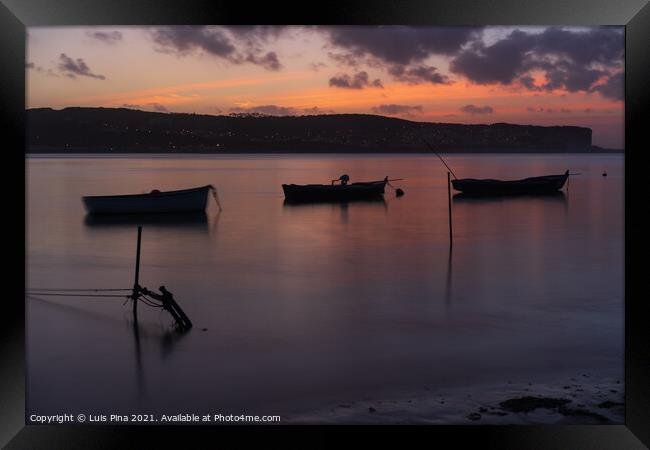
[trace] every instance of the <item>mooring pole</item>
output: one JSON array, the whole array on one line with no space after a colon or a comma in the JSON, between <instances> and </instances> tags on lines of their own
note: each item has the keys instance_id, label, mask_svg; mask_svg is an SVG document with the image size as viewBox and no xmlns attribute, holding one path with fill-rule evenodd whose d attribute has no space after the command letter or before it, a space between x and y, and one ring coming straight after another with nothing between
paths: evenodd
<instances>
[{"instance_id":1,"label":"mooring pole","mask_svg":"<svg viewBox=\"0 0 650 450\"><path fill-rule=\"evenodd\" d=\"M135 277L133 289L132 293L133 305L133 312L134 320L137 321L137 307L139 296L139 274L140 264L141 242L142 226L138 226L137 245L136 261L135 272Z\"/></svg>"},{"instance_id":2,"label":"mooring pole","mask_svg":"<svg viewBox=\"0 0 650 450\"><path fill-rule=\"evenodd\" d=\"M451 189L450 176L450 172L447 173L448 189L448 205L449 227L449 240L450 246L451 248L453 244L452 223L452 217L451 196Z\"/></svg>"}]
</instances>

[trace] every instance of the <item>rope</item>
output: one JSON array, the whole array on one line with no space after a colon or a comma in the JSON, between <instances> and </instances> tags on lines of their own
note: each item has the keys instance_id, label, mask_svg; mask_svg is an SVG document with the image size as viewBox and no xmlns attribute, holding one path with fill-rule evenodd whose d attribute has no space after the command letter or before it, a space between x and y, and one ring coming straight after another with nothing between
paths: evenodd
<instances>
[{"instance_id":1,"label":"rope","mask_svg":"<svg viewBox=\"0 0 650 450\"><path fill-rule=\"evenodd\" d=\"M126 297L129 298L130 296L121 295L115 294L68 294L62 293L40 292L36 292L26 291L26 295L31 295L54 296L77 297L109 297L122 298Z\"/></svg>"},{"instance_id":2,"label":"rope","mask_svg":"<svg viewBox=\"0 0 650 450\"><path fill-rule=\"evenodd\" d=\"M420 137L421 139L429 148L441 161L449 171L454 177L454 179L458 179L457 178L453 171L446 163L442 158L432 147L421 135Z\"/></svg>"},{"instance_id":3,"label":"rope","mask_svg":"<svg viewBox=\"0 0 650 450\"><path fill-rule=\"evenodd\" d=\"M162 308L163 306L164 305L154 302L156 301L152 299L142 294L141 294L139 298L141 301L149 306L153 307L157 307Z\"/></svg>"},{"instance_id":4,"label":"rope","mask_svg":"<svg viewBox=\"0 0 650 450\"><path fill-rule=\"evenodd\" d=\"M209 185L216 203L217 203L218 206L220 211L222 211L222 207L218 198L218 194L216 189L213 185Z\"/></svg>"},{"instance_id":5,"label":"rope","mask_svg":"<svg viewBox=\"0 0 650 450\"><path fill-rule=\"evenodd\" d=\"M41 292L85 292L90 291L94 292L111 291L131 291L133 288L117 289L90 289L92 288L84 289L75 289L53 288L32 288L33 290Z\"/></svg>"}]
</instances>

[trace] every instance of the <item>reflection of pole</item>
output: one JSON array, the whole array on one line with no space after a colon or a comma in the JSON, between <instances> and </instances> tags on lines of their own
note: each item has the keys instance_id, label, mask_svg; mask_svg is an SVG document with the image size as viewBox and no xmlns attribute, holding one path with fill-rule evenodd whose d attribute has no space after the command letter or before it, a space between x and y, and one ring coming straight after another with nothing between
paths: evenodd
<instances>
[{"instance_id":1,"label":"reflection of pole","mask_svg":"<svg viewBox=\"0 0 650 450\"><path fill-rule=\"evenodd\" d=\"M451 305L451 295L452 273L452 250L450 245L448 257L447 271L446 288L445 292L446 298L446 303L448 307Z\"/></svg>"},{"instance_id":2,"label":"reflection of pole","mask_svg":"<svg viewBox=\"0 0 650 450\"><path fill-rule=\"evenodd\" d=\"M135 346L136 366L138 385L138 390L140 394L142 394L144 385L143 380L143 373L141 357L141 351L139 329L138 325L136 320L133 324L133 329L135 340Z\"/></svg>"},{"instance_id":3,"label":"reflection of pole","mask_svg":"<svg viewBox=\"0 0 650 450\"><path fill-rule=\"evenodd\" d=\"M448 187L448 204L449 226L449 239L450 247L452 247L453 243L452 226L451 193L450 173L449 171L447 175Z\"/></svg>"},{"instance_id":4,"label":"reflection of pole","mask_svg":"<svg viewBox=\"0 0 650 450\"><path fill-rule=\"evenodd\" d=\"M137 247L136 260L135 275L135 279L132 293L133 305L133 311L134 321L137 321L137 307L139 296L139 276L140 262L141 242L142 226L138 226Z\"/></svg>"}]
</instances>

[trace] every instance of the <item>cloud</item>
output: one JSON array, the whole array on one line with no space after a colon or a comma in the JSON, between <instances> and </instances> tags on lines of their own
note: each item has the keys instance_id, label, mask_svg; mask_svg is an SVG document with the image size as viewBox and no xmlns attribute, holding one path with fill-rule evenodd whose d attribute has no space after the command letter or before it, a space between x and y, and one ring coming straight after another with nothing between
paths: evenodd
<instances>
[{"instance_id":1,"label":"cloud","mask_svg":"<svg viewBox=\"0 0 650 450\"><path fill-rule=\"evenodd\" d=\"M316 106L309 108L304 108L300 109L298 108L275 105L264 105L248 107L234 107L230 108L230 112L236 114L255 114L259 115L282 116L311 115L318 115L331 114L336 113L332 110L325 110Z\"/></svg>"},{"instance_id":2,"label":"cloud","mask_svg":"<svg viewBox=\"0 0 650 450\"><path fill-rule=\"evenodd\" d=\"M448 77L437 72L435 67L427 66L425 60L434 55L452 56L456 54L466 45L479 37L481 28L469 27L423 27L401 26L336 26L319 28L326 36L329 46L335 49L327 55L340 65L357 68L363 65L387 70L395 80L413 85L424 83L442 84L451 82Z\"/></svg>"},{"instance_id":3,"label":"cloud","mask_svg":"<svg viewBox=\"0 0 650 450\"><path fill-rule=\"evenodd\" d=\"M566 114L574 112L570 109L564 108L557 109L540 107L537 108L533 107L528 107L527 106L526 111L531 112L537 113L537 112L541 113L554 114L559 113Z\"/></svg>"},{"instance_id":4,"label":"cloud","mask_svg":"<svg viewBox=\"0 0 650 450\"><path fill-rule=\"evenodd\" d=\"M408 105L390 104L382 104L372 108L372 112L377 114L390 115L403 115L410 116L417 112L422 113L424 108L420 105L412 106Z\"/></svg>"},{"instance_id":5,"label":"cloud","mask_svg":"<svg viewBox=\"0 0 650 450\"><path fill-rule=\"evenodd\" d=\"M314 71L318 71L323 68L327 67L326 63L320 62L309 63L309 68Z\"/></svg>"},{"instance_id":6,"label":"cloud","mask_svg":"<svg viewBox=\"0 0 650 450\"><path fill-rule=\"evenodd\" d=\"M277 38L283 31L284 27L260 26L239 26L225 27L203 26L169 26L152 29L149 33L156 46L156 51L184 56L199 53L206 54L236 64L250 63L264 67L268 70L277 71L282 67L276 52L264 50L265 43L274 37Z\"/></svg>"},{"instance_id":7,"label":"cloud","mask_svg":"<svg viewBox=\"0 0 650 450\"><path fill-rule=\"evenodd\" d=\"M620 28L608 27L593 28L587 31L574 31L551 27L540 33L529 33L519 30L514 30L504 38L488 46L479 41L474 42L451 60L450 65L451 72L463 76L476 84L491 84L518 85L531 90L547 90L562 89L571 92L600 92L604 95L614 95L616 91L616 75L623 68L624 36ZM612 91L604 87L596 89L602 79L607 85L612 77ZM545 80L540 84L535 83L534 73L542 74Z\"/></svg>"},{"instance_id":8,"label":"cloud","mask_svg":"<svg viewBox=\"0 0 650 450\"><path fill-rule=\"evenodd\" d=\"M335 87L349 89L362 89L368 87L372 87L383 88L383 85L379 79L376 79L370 82L368 72L362 71L351 76L347 74L343 74L330 78L329 83L330 87Z\"/></svg>"},{"instance_id":9,"label":"cloud","mask_svg":"<svg viewBox=\"0 0 650 450\"><path fill-rule=\"evenodd\" d=\"M282 66L280 63L276 53L274 52L269 52L265 54L260 56L251 53L246 56L246 61L262 66L266 69L275 71L279 70Z\"/></svg>"},{"instance_id":10,"label":"cloud","mask_svg":"<svg viewBox=\"0 0 650 450\"><path fill-rule=\"evenodd\" d=\"M396 65L389 68L389 73L398 81L405 82L412 85L427 82L434 84L448 84L449 80L447 76L438 73L436 67L423 65L412 67L407 67Z\"/></svg>"},{"instance_id":11,"label":"cloud","mask_svg":"<svg viewBox=\"0 0 650 450\"><path fill-rule=\"evenodd\" d=\"M151 107L154 111L161 112L167 112L169 111L168 108L163 105L159 103L149 103L147 106Z\"/></svg>"},{"instance_id":12,"label":"cloud","mask_svg":"<svg viewBox=\"0 0 650 450\"><path fill-rule=\"evenodd\" d=\"M456 53L469 41L476 38L481 28L463 27L423 27L401 26L333 26L319 28L327 36L330 46L343 50L345 55L357 58L368 58L377 59L390 65L408 65L415 62L420 62L432 55L452 55Z\"/></svg>"},{"instance_id":13,"label":"cloud","mask_svg":"<svg viewBox=\"0 0 650 450\"><path fill-rule=\"evenodd\" d=\"M277 116L296 115L297 111L294 107L286 107L275 105L259 105L261 106L247 107L233 107L229 109L232 113L255 114L270 115Z\"/></svg>"},{"instance_id":14,"label":"cloud","mask_svg":"<svg viewBox=\"0 0 650 450\"><path fill-rule=\"evenodd\" d=\"M43 74L47 76L58 77L59 77L59 75L53 72L54 71L50 68L46 69L32 62L28 62L25 66L27 70L31 70L40 74Z\"/></svg>"},{"instance_id":15,"label":"cloud","mask_svg":"<svg viewBox=\"0 0 650 450\"><path fill-rule=\"evenodd\" d=\"M75 60L69 57L65 53L60 53L59 62L57 66L59 71L68 77L74 79L78 76L84 76L102 80L106 79L105 75L93 74L82 58L78 58Z\"/></svg>"},{"instance_id":16,"label":"cloud","mask_svg":"<svg viewBox=\"0 0 650 450\"><path fill-rule=\"evenodd\" d=\"M468 104L460 108L462 112L474 115L479 114L491 114L495 111L494 110L491 106L485 106L479 107L472 104Z\"/></svg>"},{"instance_id":17,"label":"cloud","mask_svg":"<svg viewBox=\"0 0 650 450\"><path fill-rule=\"evenodd\" d=\"M615 75L609 77L607 81L603 84L596 86L593 90L600 93L604 97L615 100L622 100L624 97L624 75L622 72Z\"/></svg>"},{"instance_id":18,"label":"cloud","mask_svg":"<svg viewBox=\"0 0 650 450\"><path fill-rule=\"evenodd\" d=\"M125 103L120 107L131 109L139 109L142 107L138 104L129 104Z\"/></svg>"},{"instance_id":19,"label":"cloud","mask_svg":"<svg viewBox=\"0 0 650 450\"><path fill-rule=\"evenodd\" d=\"M324 110L316 106L315 106L311 108L306 108L302 109L302 112L307 115L318 115L331 114L336 113L332 110Z\"/></svg>"},{"instance_id":20,"label":"cloud","mask_svg":"<svg viewBox=\"0 0 650 450\"><path fill-rule=\"evenodd\" d=\"M113 45L117 43L123 39L123 34L118 31L106 32L102 31L98 31L90 32L85 33L90 37L106 44Z\"/></svg>"}]
</instances>

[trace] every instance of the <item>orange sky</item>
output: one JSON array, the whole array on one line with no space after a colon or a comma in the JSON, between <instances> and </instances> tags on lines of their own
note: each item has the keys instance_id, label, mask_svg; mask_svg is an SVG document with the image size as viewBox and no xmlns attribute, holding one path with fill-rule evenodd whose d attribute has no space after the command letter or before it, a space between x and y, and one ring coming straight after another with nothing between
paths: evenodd
<instances>
[{"instance_id":1,"label":"orange sky","mask_svg":"<svg viewBox=\"0 0 650 450\"><path fill-rule=\"evenodd\" d=\"M534 86L525 87L519 82L484 82L471 79L472 75L452 70L454 54L421 51L405 63L400 62L400 53L391 53L364 41L340 44L335 38L320 30L296 27L258 37L253 33L225 34L230 40L218 41L220 34L198 34L191 30L173 35L173 39L165 40L152 29L138 27L84 28L78 27L34 28L28 30L27 104L29 108L80 106L129 107L143 110L216 114L260 110L281 114L336 113L377 113L421 121L465 123L489 123L502 122L547 125L578 125L593 128L593 144L614 148L623 148L624 117L622 100L608 98L598 91L598 85L606 83L606 78L592 83L590 89L576 90L569 87L541 88L554 75L538 70L529 71ZM437 83L394 75L390 70L398 64L405 68L432 66L446 81ZM497 43L514 30L500 28L480 31L480 38L485 46ZM333 85L332 78L352 82L361 71L367 75L352 87ZM601 57L589 66L598 68L608 62ZM354 55L345 62L335 59L336 54ZM524 29L532 36L544 29ZM575 64L570 69L581 75L581 68Z\"/></svg>"}]
</instances>

